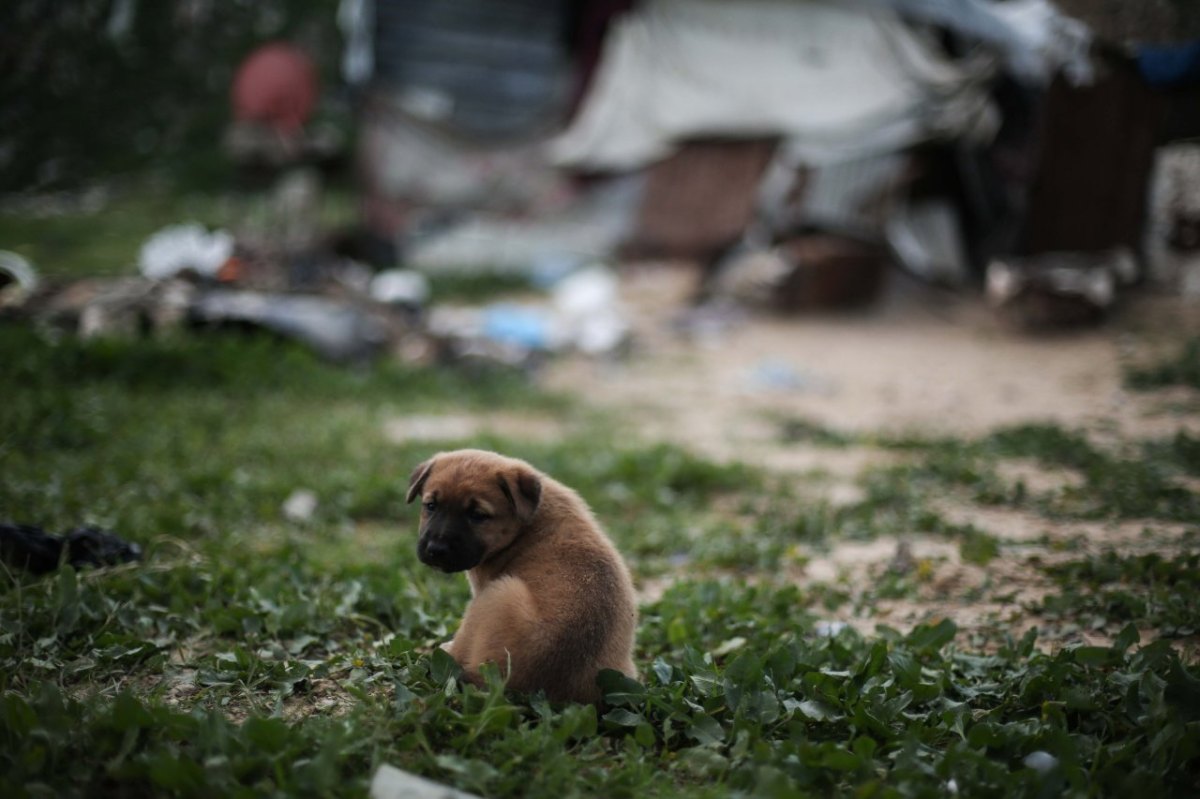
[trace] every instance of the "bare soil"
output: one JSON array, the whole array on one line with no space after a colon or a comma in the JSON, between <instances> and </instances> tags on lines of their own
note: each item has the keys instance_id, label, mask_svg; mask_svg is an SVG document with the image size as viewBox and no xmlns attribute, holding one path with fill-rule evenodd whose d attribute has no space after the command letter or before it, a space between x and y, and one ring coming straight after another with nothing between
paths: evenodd
<instances>
[{"instance_id":1,"label":"bare soil","mask_svg":"<svg viewBox=\"0 0 1200 799\"><path fill-rule=\"evenodd\" d=\"M1146 294L1129 302L1102 327L1034 336L1004 326L976 293L935 290L896 274L876 304L853 312L781 316L741 309L697 313L691 304L696 272L678 265L652 264L628 269L622 276L622 298L634 326L631 351L619 358L559 357L541 373L545 387L572 395L620 422L619 437L639 443L670 442L720 462L741 461L794 480L800 495L841 507L862 499L861 477L868 470L902 461L903 453L862 445L835 447L786 440L780 425L792 419L847 433L972 438L1015 423L1050 422L1085 432L1100 446L1185 431L1200 434L1200 395L1188 389L1138 393L1123 387L1123 369L1170 353L1188 336L1200 334L1200 304ZM867 542L837 542L825 547L796 546L794 560L772 575L738 575L743 579L790 577L805 585L840 583L864 592L906 559L916 587L901 598L848 604L829 616L867 631L880 624L903 628L936 618L952 618L968 632L1023 631L1040 621L1026 607L1052 588L1039 565L1113 549L1126 554L1175 550L1186 526L1132 522L1112 523L1053 520L1030 511L981 505L946 495L933 508L950 522L973 525L1000 540L1001 553L984 567L963 561L956 543L900 530ZM568 433L573 423L510 414L404 417L389 422L384 434L391 440L456 440L484 433L545 440ZM1039 494L1080 485L1080 475L1016 459L1000 465L1000 479ZM1049 636L1051 643L1103 642L1102 633L1069 627ZM643 601L654 601L674 577L645 578L638 587Z\"/></svg>"},{"instance_id":2,"label":"bare soil","mask_svg":"<svg viewBox=\"0 0 1200 799\"><path fill-rule=\"evenodd\" d=\"M637 335L634 356L614 364L578 358L556 360L546 377L549 386L581 394L602 407L616 408L654 437L678 441L715 456L736 456L742 452L779 458L771 416L793 416L845 431L971 435L1020 422L1051 421L1071 427L1108 428L1127 436L1151 435L1179 428L1200 429L1200 414L1166 413L1162 395L1130 392L1122 386L1122 366L1200 331L1200 307L1165 298L1144 297L1105 327L1033 337L1002 326L978 296L933 290L896 275L878 303L861 311L787 317L741 312L704 324L693 321L688 334L681 333L695 276L683 267L645 267L626 273L622 293L635 322Z\"/></svg>"},{"instance_id":3,"label":"bare soil","mask_svg":"<svg viewBox=\"0 0 1200 799\"><path fill-rule=\"evenodd\" d=\"M568 357L552 363L545 376L547 386L574 394L623 420L623 434L636 440L672 442L719 461L739 460L798 478L806 493L836 505L858 501L861 491L856 482L865 470L902 458L897 452L862 446L833 448L786 441L780 434L781 420L799 419L838 431L970 438L1017 423L1049 422L1084 431L1100 445L1200 430L1200 397L1188 390L1139 394L1123 387L1123 369L1161 356L1200 331L1200 304L1151 295L1135 298L1101 328L1036 336L1006 328L977 295L944 293L897 276L875 306L850 313L781 317L745 311L696 316L688 305L696 276L686 269L654 264L625 273L622 293L636 327L635 347L629 357L611 362ZM901 553L916 560L920 580L915 595L833 615L867 631L880 623L903 628L923 620L951 616L967 631L1000 626L1019 634L1038 621L1025 608L1050 588L1038 565L1111 549L1130 554L1175 548L1185 526L1141 523L1086 523L1047 519L1033 512L983 506L948 496L935 509L952 522L972 524L1001 540L1001 554L984 567L964 562L951 541L915 538L904 531L869 542L844 542L827 549L799 548L801 568L791 570L802 584L845 578L850 585L867 585L881 577ZM1001 478L1041 493L1079 484L1079 475L1015 460L1002 465ZM1066 641L1096 643L1104 637L1090 630L1067 630ZM662 592L664 581L655 579L642 587L647 598Z\"/></svg>"}]
</instances>

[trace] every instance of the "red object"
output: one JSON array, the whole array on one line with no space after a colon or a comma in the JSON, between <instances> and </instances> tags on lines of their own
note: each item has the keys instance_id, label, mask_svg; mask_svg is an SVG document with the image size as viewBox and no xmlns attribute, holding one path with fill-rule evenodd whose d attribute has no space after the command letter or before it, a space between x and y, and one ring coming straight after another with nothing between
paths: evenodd
<instances>
[{"instance_id":1,"label":"red object","mask_svg":"<svg viewBox=\"0 0 1200 799\"><path fill-rule=\"evenodd\" d=\"M236 255L232 255L225 261L219 269L216 276L218 281L224 283L235 283L244 278L247 270L247 265L244 259Z\"/></svg>"},{"instance_id":2,"label":"red object","mask_svg":"<svg viewBox=\"0 0 1200 799\"><path fill-rule=\"evenodd\" d=\"M282 133L290 134L298 131L312 114L318 94L317 72L311 59L300 49L285 43L272 43L256 49L240 65L234 78L231 95L235 118L241 121L259 122L270 126Z\"/></svg>"}]
</instances>

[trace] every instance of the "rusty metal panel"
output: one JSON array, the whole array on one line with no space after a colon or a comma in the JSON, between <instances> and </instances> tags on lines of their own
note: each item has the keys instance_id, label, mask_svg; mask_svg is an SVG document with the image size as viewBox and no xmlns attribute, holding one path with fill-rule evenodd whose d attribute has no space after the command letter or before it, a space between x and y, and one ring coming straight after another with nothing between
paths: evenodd
<instances>
[{"instance_id":1,"label":"rusty metal panel","mask_svg":"<svg viewBox=\"0 0 1200 799\"><path fill-rule=\"evenodd\" d=\"M1161 98L1149 89L1129 64L1110 60L1101 79L1091 86L1075 87L1060 78L1052 84L1045 98L1037 148L1038 166L1029 190L1021 251L1026 254L1060 251L1098 252L1124 246L1137 251L1141 244L1150 171L1162 112Z\"/></svg>"},{"instance_id":2,"label":"rusty metal panel","mask_svg":"<svg viewBox=\"0 0 1200 799\"><path fill-rule=\"evenodd\" d=\"M626 249L631 253L662 256L707 258L740 238L753 217L759 182L775 150L775 139L689 141L681 145L673 155L649 167L636 230Z\"/></svg>"}]
</instances>

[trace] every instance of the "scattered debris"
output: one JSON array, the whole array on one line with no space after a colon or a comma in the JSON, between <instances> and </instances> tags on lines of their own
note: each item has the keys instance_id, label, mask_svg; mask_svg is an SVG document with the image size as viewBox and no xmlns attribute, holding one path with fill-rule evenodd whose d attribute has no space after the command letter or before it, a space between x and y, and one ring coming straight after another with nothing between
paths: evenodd
<instances>
[{"instance_id":1,"label":"scattered debris","mask_svg":"<svg viewBox=\"0 0 1200 799\"><path fill-rule=\"evenodd\" d=\"M819 637L835 637L843 630L849 626L846 622L826 620L819 620L813 624L813 634Z\"/></svg>"},{"instance_id":2,"label":"scattered debris","mask_svg":"<svg viewBox=\"0 0 1200 799\"><path fill-rule=\"evenodd\" d=\"M558 349L564 344L564 338L550 309L506 303L488 305L482 312L482 334L491 341L530 350L547 350Z\"/></svg>"},{"instance_id":3,"label":"scattered debris","mask_svg":"<svg viewBox=\"0 0 1200 799\"><path fill-rule=\"evenodd\" d=\"M408 265L428 272L449 272L485 268L493 271L532 275L541 280L559 279L591 258L602 258L615 251L619 243L628 236L645 181L638 175L605 179L572 196L569 207L551 209L535 216L518 216L479 213L451 214L446 224L425 230L414 224L404 246Z\"/></svg>"},{"instance_id":4,"label":"scattered debris","mask_svg":"<svg viewBox=\"0 0 1200 799\"><path fill-rule=\"evenodd\" d=\"M55 570L64 562L74 567L115 565L142 559L142 553L139 544L126 541L115 534L98 527L88 525L74 528L60 536L46 533L42 528L30 525L0 522L0 559L10 566L23 569L35 574L44 574Z\"/></svg>"},{"instance_id":5,"label":"scattered debris","mask_svg":"<svg viewBox=\"0 0 1200 799\"><path fill-rule=\"evenodd\" d=\"M428 301L431 291L428 279L422 274L413 270L401 269L390 269L377 274L370 280L369 293L376 301L405 307L415 310L424 306Z\"/></svg>"},{"instance_id":6,"label":"scattered debris","mask_svg":"<svg viewBox=\"0 0 1200 799\"><path fill-rule=\"evenodd\" d=\"M319 94L317 70L310 56L298 47L282 42L273 42L256 48L238 67L231 89L231 100L235 118L240 121L249 121L269 126L283 135L300 130L314 111Z\"/></svg>"},{"instance_id":7,"label":"scattered debris","mask_svg":"<svg viewBox=\"0 0 1200 799\"><path fill-rule=\"evenodd\" d=\"M384 434L387 440L394 443L405 444L416 441L442 441L467 440L481 433L481 422L477 417L466 415L420 415L403 417L387 421L384 427Z\"/></svg>"},{"instance_id":8,"label":"scattered debris","mask_svg":"<svg viewBox=\"0 0 1200 799\"><path fill-rule=\"evenodd\" d=\"M555 314L567 340L580 351L590 354L608 353L618 348L628 337L630 328L620 301L616 275L604 266L593 266L568 276L554 287L552 297Z\"/></svg>"},{"instance_id":9,"label":"scattered debris","mask_svg":"<svg viewBox=\"0 0 1200 799\"><path fill-rule=\"evenodd\" d=\"M372 778L369 790L369 799L480 799L476 795L466 793L398 769L384 763L376 771Z\"/></svg>"},{"instance_id":10,"label":"scattered debris","mask_svg":"<svg viewBox=\"0 0 1200 799\"><path fill-rule=\"evenodd\" d=\"M543 351L509 341L488 336L485 332L485 310L476 307L454 306L438 306L431 309L426 318L426 329L435 345L438 361L460 363L470 366L483 366L498 365L507 367L528 368L537 366Z\"/></svg>"},{"instance_id":11,"label":"scattered debris","mask_svg":"<svg viewBox=\"0 0 1200 799\"><path fill-rule=\"evenodd\" d=\"M392 338L389 322L383 315L355 302L308 295L265 294L257 292L215 289L200 294L189 308L190 319L210 325L247 325L264 329L303 342L323 357L336 362L362 361L382 352Z\"/></svg>"},{"instance_id":12,"label":"scattered debris","mask_svg":"<svg viewBox=\"0 0 1200 799\"><path fill-rule=\"evenodd\" d=\"M48 287L30 296L26 302L13 308L13 312L47 326L79 335L85 338L113 335L159 334L178 327L185 319L188 306L197 290L195 284L179 279L156 281L138 277L121 278L98 278L79 280L61 287Z\"/></svg>"},{"instance_id":13,"label":"scattered debris","mask_svg":"<svg viewBox=\"0 0 1200 799\"><path fill-rule=\"evenodd\" d=\"M886 274L887 254L883 247L841 236L812 234L789 239L768 250L753 250L736 253L721 267L714 284L715 293L749 304L783 312L854 307L868 302L878 294Z\"/></svg>"},{"instance_id":14,"label":"scattered debris","mask_svg":"<svg viewBox=\"0 0 1200 799\"><path fill-rule=\"evenodd\" d=\"M0 307L8 305L17 305L24 301L37 288L38 280L36 272L30 263L25 258L14 252L0 250Z\"/></svg>"},{"instance_id":15,"label":"scattered debris","mask_svg":"<svg viewBox=\"0 0 1200 799\"><path fill-rule=\"evenodd\" d=\"M334 160L345 147L344 135L334 126L314 119L320 96L317 69L311 57L298 47L282 42L273 42L257 48L239 65L231 87L230 98L234 120L225 133L223 144L225 152L234 163L247 168L279 169L302 162L320 162Z\"/></svg>"},{"instance_id":16,"label":"scattered debris","mask_svg":"<svg viewBox=\"0 0 1200 799\"><path fill-rule=\"evenodd\" d=\"M886 221L887 240L897 261L909 272L926 281L940 285L963 286L969 282L968 261L957 212L954 206L945 198L931 198L926 200L898 203Z\"/></svg>"},{"instance_id":17,"label":"scattered debris","mask_svg":"<svg viewBox=\"0 0 1200 799\"><path fill-rule=\"evenodd\" d=\"M430 334L441 343L443 354L452 359L492 360L505 365L531 366L540 355L573 349L590 355L612 354L629 339L630 325L618 295L616 276L604 266L593 266L567 275L552 288L549 303L498 302L482 307L437 307L430 310L427 323Z\"/></svg>"},{"instance_id":18,"label":"scattered debris","mask_svg":"<svg viewBox=\"0 0 1200 799\"><path fill-rule=\"evenodd\" d=\"M1059 761L1057 757L1043 750L1038 750L1028 754L1022 761L1024 765L1042 774L1044 774L1054 769L1058 765Z\"/></svg>"},{"instance_id":19,"label":"scattered debris","mask_svg":"<svg viewBox=\"0 0 1200 799\"><path fill-rule=\"evenodd\" d=\"M184 327L224 327L260 329L302 342L323 357L336 362L358 362L390 350L420 361L429 346L411 310L377 302L348 289L340 296L252 291L211 287L180 278L164 280L130 277L82 280L35 295L12 312L38 323L86 337L161 334Z\"/></svg>"},{"instance_id":20,"label":"scattered debris","mask_svg":"<svg viewBox=\"0 0 1200 799\"><path fill-rule=\"evenodd\" d=\"M322 186L321 176L316 169L309 167L297 167L285 171L276 182L271 199L272 213L274 217L273 227L278 238L278 245L286 252L293 253L313 250L320 228L318 223Z\"/></svg>"},{"instance_id":21,"label":"scattered debris","mask_svg":"<svg viewBox=\"0 0 1200 799\"><path fill-rule=\"evenodd\" d=\"M541 414L512 414L493 411L483 416L476 414L425 414L397 416L384 422L383 429L384 438L394 444L409 444L415 441L467 441L484 437L495 437L512 438L524 441L557 441L562 439L568 430L563 423Z\"/></svg>"},{"instance_id":22,"label":"scattered debris","mask_svg":"<svg viewBox=\"0 0 1200 799\"><path fill-rule=\"evenodd\" d=\"M1102 253L1051 253L1019 259L994 260L988 267L986 284L988 300L1003 318L1021 328L1035 331L1098 323L1114 305L1119 287L1131 284L1137 278L1137 264L1131 252L1122 248Z\"/></svg>"},{"instance_id":23,"label":"scattered debris","mask_svg":"<svg viewBox=\"0 0 1200 799\"><path fill-rule=\"evenodd\" d=\"M318 498L315 492L307 489L297 489L291 493L283 503L281 508L284 516L290 521L297 523L302 523L310 521L314 515L319 504Z\"/></svg>"},{"instance_id":24,"label":"scattered debris","mask_svg":"<svg viewBox=\"0 0 1200 799\"><path fill-rule=\"evenodd\" d=\"M1157 283L1170 290L1177 290L1183 297L1200 298L1200 190L1200 146L1195 143L1181 143L1160 148L1157 152L1151 191L1146 251L1149 275Z\"/></svg>"},{"instance_id":25,"label":"scattered debris","mask_svg":"<svg viewBox=\"0 0 1200 799\"><path fill-rule=\"evenodd\" d=\"M193 223L167 226L154 234L143 244L139 256L139 268L146 277L159 280L190 272L206 278L214 278L234 253L234 238L230 233L223 231L210 232L201 225Z\"/></svg>"}]
</instances>

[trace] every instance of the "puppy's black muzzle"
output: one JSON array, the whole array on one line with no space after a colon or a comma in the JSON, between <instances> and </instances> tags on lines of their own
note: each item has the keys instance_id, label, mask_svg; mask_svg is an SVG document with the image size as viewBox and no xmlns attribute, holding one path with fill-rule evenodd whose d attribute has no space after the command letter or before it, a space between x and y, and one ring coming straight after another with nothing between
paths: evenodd
<instances>
[{"instance_id":1,"label":"puppy's black muzzle","mask_svg":"<svg viewBox=\"0 0 1200 799\"><path fill-rule=\"evenodd\" d=\"M470 529L458 525L439 523L431 521L422 532L417 547L418 557L422 563L449 573L471 569L481 562L485 553L483 545Z\"/></svg>"}]
</instances>

